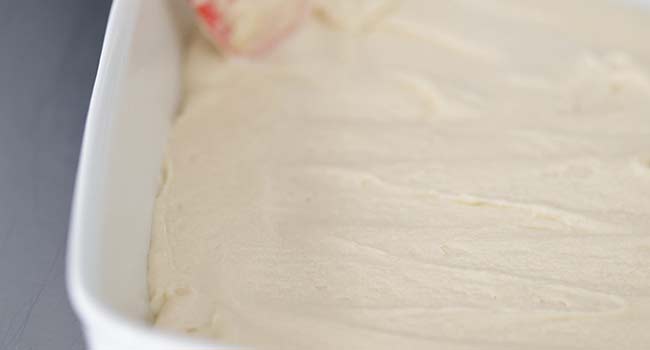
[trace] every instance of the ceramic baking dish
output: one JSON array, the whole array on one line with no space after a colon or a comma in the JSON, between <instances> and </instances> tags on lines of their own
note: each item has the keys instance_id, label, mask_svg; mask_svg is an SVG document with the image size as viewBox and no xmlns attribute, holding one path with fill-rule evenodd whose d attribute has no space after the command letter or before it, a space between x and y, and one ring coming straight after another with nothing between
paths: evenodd
<instances>
[{"instance_id":1,"label":"ceramic baking dish","mask_svg":"<svg viewBox=\"0 0 650 350\"><path fill-rule=\"evenodd\" d=\"M224 348L212 343L202 343L192 338L162 332L151 327L146 283L147 259L153 203L158 184L163 151L169 125L180 101L180 79L183 36L188 21L180 0L114 0L109 20L86 125L77 178L71 222L68 257L68 287L73 305L81 320L89 347L93 350L144 350L215 349Z\"/></svg>"},{"instance_id":2,"label":"ceramic baking dish","mask_svg":"<svg viewBox=\"0 0 650 350\"><path fill-rule=\"evenodd\" d=\"M227 346L160 331L152 327L147 294L147 260L153 204L159 181L162 158L169 125L177 109L181 93L181 61L184 34L189 22L181 0L114 0L88 115L79 166L71 221L68 256L68 287L73 305L82 322L89 347L93 350L119 350L124 349L155 350L223 349ZM626 0L647 5L650 0Z\"/></svg>"}]
</instances>

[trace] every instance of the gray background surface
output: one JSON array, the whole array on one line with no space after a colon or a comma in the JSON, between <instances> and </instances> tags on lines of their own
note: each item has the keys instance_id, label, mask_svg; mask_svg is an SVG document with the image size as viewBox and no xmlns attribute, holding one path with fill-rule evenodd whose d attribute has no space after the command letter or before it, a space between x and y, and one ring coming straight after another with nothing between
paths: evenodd
<instances>
[{"instance_id":1,"label":"gray background surface","mask_svg":"<svg viewBox=\"0 0 650 350\"><path fill-rule=\"evenodd\" d=\"M79 324L69 304L65 288L65 251L69 210L84 122L96 70L111 0L0 0L0 350L73 350L85 348Z\"/></svg>"}]
</instances>

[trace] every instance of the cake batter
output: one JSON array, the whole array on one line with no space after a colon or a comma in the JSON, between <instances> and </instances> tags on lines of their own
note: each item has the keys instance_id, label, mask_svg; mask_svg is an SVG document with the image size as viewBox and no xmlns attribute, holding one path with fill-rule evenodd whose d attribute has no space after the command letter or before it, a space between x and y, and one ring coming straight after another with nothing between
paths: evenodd
<instances>
[{"instance_id":1,"label":"cake batter","mask_svg":"<svg viewBox=\"0 0 650 350\"><path fill-rule=\"evenodd\" d=\"M154 219L150 256L149 285L156 326L195 335L217 338L220 342L290 349L647 349L650 344L650 12L606 1L461 0L457 1L318 1L300 31L262 60L222 59L198 34L188 50L185 99L171 133Z\"/></svg>"}]
</instances>

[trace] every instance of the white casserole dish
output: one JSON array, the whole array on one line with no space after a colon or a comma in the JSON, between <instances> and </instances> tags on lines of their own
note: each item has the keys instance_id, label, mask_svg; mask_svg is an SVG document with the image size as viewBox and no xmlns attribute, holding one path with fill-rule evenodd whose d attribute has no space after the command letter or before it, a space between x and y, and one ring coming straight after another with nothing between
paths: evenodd
<instances>
[{"instance_id":1,"label":"white casserole dish","mask_svg":"<svg viewBox=\"0 0 650 350\"><path fill-rule=\"evenodd\" d=\"M71 222L67 265L68 288L73 306L81 319L88 345L92 350L147 349L216 349L221 347L192 338L161 332L151 326L146 283L147 262L153 202L158 183L162 158L169 124L175 114L180 97L181 56L183 48L183 33L188 21L180 0L114 0L111 11L86 125L77 178Z\"/></svg>"},{"instance_id":2,"label":"white casserole dish","mask_svg":"<svg viewBox=\"0 0 650 350\"><path fill-rule=\"evenodd\" d=\"M187 14L183 14L182 0L114 0L88 115L79 166L71 221L68 256L68 287L73 305L81 320L89 347L93 350L136 349L140 350L221 349L226 346L160 331L152 327L147 292L147 262L153 206L168 129L181 97L181 59L183 48L183 34L188 23ZM650 0L627 0L649 6Z\"/></svg>"}]
</instances>

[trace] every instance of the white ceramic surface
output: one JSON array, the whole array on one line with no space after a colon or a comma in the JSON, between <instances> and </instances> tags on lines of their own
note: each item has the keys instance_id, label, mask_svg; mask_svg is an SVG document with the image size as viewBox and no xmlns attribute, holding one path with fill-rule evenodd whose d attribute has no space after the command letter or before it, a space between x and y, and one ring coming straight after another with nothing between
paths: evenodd
<instances>
[{"instance_id":1,"label":"white ceramic surface","mask_svg":"<svg viewBox=\"0 0 650 350\"><path fill-rule=\"evenodd\" d=\"M147 256L153 201L157 187L168 126L176 110L180 95L180 72L182 45L182 20L178 13L178 0L115 0L112 7L86 125L77 178L69 238L68 267L68 288L73 305L82 321L88 345L93 350L146 349L220 349L213 343L203 343L190 338L168 334L150 327L146 281Z\"/></svg>"}]
</instances>

